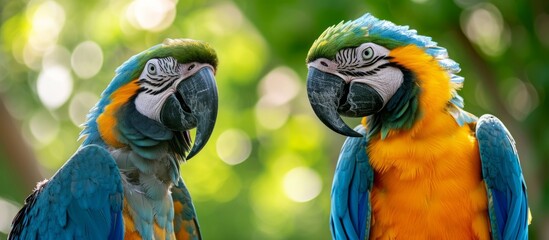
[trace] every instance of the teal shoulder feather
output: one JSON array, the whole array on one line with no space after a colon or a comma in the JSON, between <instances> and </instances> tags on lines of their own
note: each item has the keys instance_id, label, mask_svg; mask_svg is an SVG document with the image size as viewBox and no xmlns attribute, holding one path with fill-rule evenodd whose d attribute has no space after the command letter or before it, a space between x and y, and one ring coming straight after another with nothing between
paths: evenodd
<instances>
[{"instance_id":1,"label":"teal shoulder feather","mask_svg":"<svg viewBox=\"0 0 549 240\"><path fill-rule=\"evenodd\" d=\"M114 160L106 150L96 145L88 145L78 150L69 160L49 181L39 184L35 192L28 197L24 206L15 217L9 239L123 239L122 206L123 192L120 174Z\"/></svg>"}]
</instances>

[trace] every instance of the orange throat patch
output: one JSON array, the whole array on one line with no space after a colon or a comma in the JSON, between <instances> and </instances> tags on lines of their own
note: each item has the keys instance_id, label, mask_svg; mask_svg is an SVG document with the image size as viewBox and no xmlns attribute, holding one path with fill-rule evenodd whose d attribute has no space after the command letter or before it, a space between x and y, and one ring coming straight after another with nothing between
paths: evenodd
<instances>
[{"instance_id":1,"label":"orange throat patch","mask_svg":"<svg viewBox=\"0 0 549 240\"><path fill-rule=\"evenodd\" d=\"M128 100L134 96L138 90L139 86L136 79L132 81L121 87L111 94L110 98L111 102L107 105L97 119L98 130L102 139L104 140L107 145L119 148L125 145L119 141L117 136L118 132L116 128L117 123L117 119L116 115L121 106L128 102Z\"/></svg>"}]
</instances>

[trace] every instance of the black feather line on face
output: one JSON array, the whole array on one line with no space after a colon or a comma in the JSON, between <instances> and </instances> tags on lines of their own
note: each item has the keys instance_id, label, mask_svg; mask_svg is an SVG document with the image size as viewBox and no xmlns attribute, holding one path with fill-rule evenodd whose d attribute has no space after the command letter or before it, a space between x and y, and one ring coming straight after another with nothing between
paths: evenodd
<instances>
[{"instance_id":1,"label":"black feather line on face","mask_svg":"<svg viewBox=\"0 0 549 240\"><path fill-rule=\"evenodd\" d=\"M168 76L162 76L159 78L154 77L147 74L147 77L157 82L152 82L145 78L140 79L139 82L140 84L144 83L150 85L154 87L158 87L164 84L165 82L166 81L161 81L167 77Z\"/></svg>"},{"instance_id":2,"label":"black feather line on face","mask_svg":"<svg viewBox=\"0 0 549 240\"><path fill-rule=\"evenodd\" d=\"M340 51L341 52L336 55L336 62L338 63L338 67L342 68L345 67L353 67L358 66L359 63L359 59L357 58L356 49L350 48L346 49L344 49Z\"/></svg>"},{"instance_id":3,"label":"black feather line on face","mask_svg":"<svg viewBox=\"0 0 549 240\"><path fill-rule=\"evenodd\" d=\"M359 71L347 70L337 71L341 74L346 76L359 77L374 75L375 74L386 67L395 66L395 64L390 62L388 63L384 63L373 69L368 71ZM376 59L376 61L377 61L383 58L378 58L380 59ZM373 62L372 64L369 65L373 65Z\"/></svg>"},{"instance_id":4,"label":"black feather line on face","mask_svg":"<svg viewBox=\"0 0 549 240\"><path fill-rule=\"evenodd\" d=\"M159 59L159 63L158 66L160 67L162 72L167 72L167 69L165 68L164 67L165 64L161 64L163 63L163 59Z\"/></svg>"},{"instance_id":5,"label":"black feather line on face","mask_svg":"<svg viewBox=\"0 0 549 240\"><path fill-rule=\"evenodd\" d=\"M140 87L145 90L147 90L144 92L154 95L156 95L164 91L174 84L173 83L178 79L178 76L172 76L172 77L159 83L153 83L149 81L146 79L140 79L138 83L143 84L146 86L144 86ZM161 87L161 88L156 90L147 86L145 84L150 85L153 87Z\"/></svg>"},{"instance_id":6,"label":"black feather line on face","mask_svg":"<svg viewBox=\"0 0 549 240\"><path fill-rule=\"evenodd\" d=\"M385 56L376 56L376 57L371 60L372 61L367 62L362 65L361 64L358 68L368 67L374 65L378 61L382 59L384 59Z\"/></svg>"},{"instance_id":7,"label":"black feather line on face","mask_svg":"<svg viewBox=\"0 0 549 240\"><path fill-rule=\"evenodd\" d=\"M168 58L159 58L158 61L159 64L158 64L162 70L162 72L166 73L169 75L174 74L178 72L179 68L177 60L171 57L166 57Z\"/></svg>"},{"instance_id":8,"label":"black feather line on face","mask_svg":"<svg viewBox=\"0 0 549 240\"><path fill-rule=\"evenodd\" d=\"M167 89L180 77L181 67L175 59L170 57L158 59L158 66L160 73L155 75L152 75L146 72L146 78L139 79L138 83L141 85L140 92L144 92L149 94L156 95L163 92Z\"/></svg>"},{"instance_id":9,"label":"black feather line on face","mask_svg":"<svg viewBox=\"0 0 549 240\"><path fill-rule=\"evenodd\" d=\"M156 95L163 92L174 84L171 84L176 80L175 78L173 79L171 79L167 81L166 85L161 88L161 89L151 92L152 95Z\"/></svg>"}]
</instances>

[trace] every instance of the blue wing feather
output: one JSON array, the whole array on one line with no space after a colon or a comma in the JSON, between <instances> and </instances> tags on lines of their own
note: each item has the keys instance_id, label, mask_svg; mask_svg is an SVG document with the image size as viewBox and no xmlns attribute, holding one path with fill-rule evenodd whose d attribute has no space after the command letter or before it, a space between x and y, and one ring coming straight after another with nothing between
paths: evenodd
<instances>
[{"instance_id":1,"label":"blue wing feather","mask_svg":"<svg viewBox=\"0 0 549 240\"><path fill-rule=\"evenodd\" d=\"M366 151L367 137L360 138L347 138L342 148L336 168L331 195L332 200L331 209L331 231L334 239L367 239L369 235L371 210L370 201L370 192L373 182L373 171L370 165ZM365 136L366 129L361 125L354 129Z\"/></svg>"},{"instance_id":2,"label":"blue wing feather","mask_svg":"<svg viewBox=\"0 0 549 240\"><path fill-rule=\"evenodd\" d=\"M122 215L121 211L111 211L111 220L112 218L111 230L108 237L108 240L119 240L124 238L124 228ZM120 205L122 205L121 202Z\"/></svg>"},{"instance_id":3,"label":"blue wing feather","mask_svg":"<svg viewBox=\"0 0 549 240\"><path fill-rule=\"evenodd\" d=\"M96 145L89 145L81 148L67 162L49 181L39 184L36 190L27 199L25 205L15 217L9 239L123 239L122 206L123 190L118 168L114 160L106 150Z\"/></svg>"},{"instance_id":4,"label":"blue wing feather","mask_svg":"<svg viewBox=\"0 0 549 240\"><path fill-rule=\"evenodd\" d=\"M496 117L489 115L483 115L479 120L477 124L476 131L482 165L482 171L487 190L489 201L489 212L492 235L493 239L528 239L528 209L526 189L526 185L522 173L518 156L513 138L505 127Z\"/></svg>"}]
</instances>

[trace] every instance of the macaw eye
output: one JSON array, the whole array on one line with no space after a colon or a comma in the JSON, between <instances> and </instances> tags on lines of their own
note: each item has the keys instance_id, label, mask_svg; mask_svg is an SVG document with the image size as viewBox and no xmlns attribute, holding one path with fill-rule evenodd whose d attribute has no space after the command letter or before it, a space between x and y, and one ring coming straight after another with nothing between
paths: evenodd
<instances>
[{"instance_id":1,"label":"macaw eye","mask_svg":"<svg viewBox=\"0 0 549 240\"><path fill-rule=\"evenodd\" d=\"M191 71L193 68L194 70L195 64L191 64L188 68L188 69L186 70Z\"/></svg>"},{"instance_id":2,"label":"macaw eye","mask_svg":"<svg viewBox=\"0 0 549 240\"><path fill-rule=\"evenodd\" d=\"M147 70L149 74L155 74L157 73L156 68L156 67L153 63L149 63L147 67Z\"/></svg>"},{"instance_id":3,"label":"macaw eye","mask_svg":"<svg viewBox=\"0 0 549 240\"><path fill-rule=\"evenodd\" d=\"M372 48L371 47L367 47L369 48L364 49L362 53L363 60L371 60L373 58L374 54L374 52Z\"/></svg>"}]
</instances>

